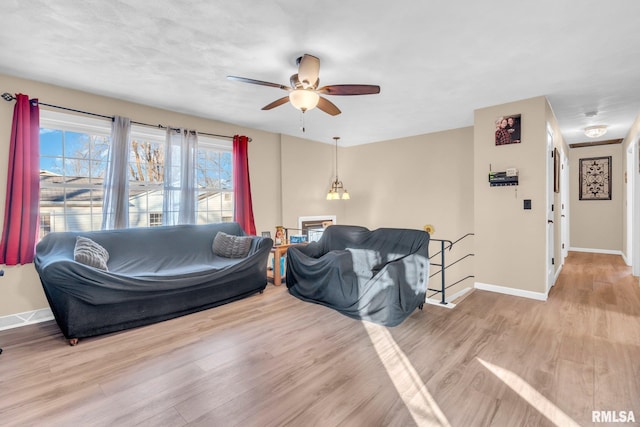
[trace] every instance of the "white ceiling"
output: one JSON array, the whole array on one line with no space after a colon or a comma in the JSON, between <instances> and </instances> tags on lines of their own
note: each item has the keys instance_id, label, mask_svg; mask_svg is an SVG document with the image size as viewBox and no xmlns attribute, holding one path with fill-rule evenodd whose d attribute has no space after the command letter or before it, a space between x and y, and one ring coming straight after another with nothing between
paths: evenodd
<instances>
[{"instance_id":1,"label":"white ceiling","mask_svg":"<svg viewBox=\"0 0 640 427\"><path fill-rule=\"evenodd\" d=\"M3 19L0 28L0 73L36 80L253 128L330 143L339 135L344 146L373 142L473 125L473 110L542 95L548 97L567 143L584 142L583 127L595 124L608 124L610 132L601 139L624 138L640 110L640 0L530 0L526 1L376 0L283 0L261 1L154 0L142 1L2 0ZM329 97L343 112L334 118L316 109L305 113L306 134L301 132L301 113L288 105L264 112L260 108L287 93L279 89L228 81L227 74L289 85L289 76L296 71L295 58L306 52L321 58L320 84L376 84L382 87L379 95Z\"/></svg>"}]
</instances>

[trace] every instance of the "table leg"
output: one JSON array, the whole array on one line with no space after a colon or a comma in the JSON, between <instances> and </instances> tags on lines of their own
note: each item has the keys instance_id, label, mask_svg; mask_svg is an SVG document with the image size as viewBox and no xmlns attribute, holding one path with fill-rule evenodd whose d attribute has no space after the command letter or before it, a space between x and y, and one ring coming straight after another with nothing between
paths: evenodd
<instances>
[{"instance_id":1,"label":"table leg","mask_svg":"<svg viewBox=\"0 0 640 427\"><path fill-rule=\"evenodd\" d=\"M281 262L280 260L282 255L281 254L279 250L276 250L275 254L274 255L274 264L273 273L274 281L274 285L279 286L280 286L282 282L281 271Z\"/></svg>"}]
</instances>

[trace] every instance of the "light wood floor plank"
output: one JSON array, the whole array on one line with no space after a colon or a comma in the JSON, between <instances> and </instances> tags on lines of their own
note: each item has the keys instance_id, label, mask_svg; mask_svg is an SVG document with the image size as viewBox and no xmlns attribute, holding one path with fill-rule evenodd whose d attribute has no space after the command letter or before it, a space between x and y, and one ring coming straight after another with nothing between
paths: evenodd
<instances>
[{"instance_id":1,"label":"light wood floor plank","mask_svg":"<svg viewBox=\"0 0 640 427\"><path fill-rule=\"evenodd\" d=\"M640 421L640 288L620 256L572 252L546 302L475 290L453 309L427 305L396 328L385 328L353 320L323 306L303 302L287 294L286 287L269 285L264 293L206 311L133 330L80 340L76 347L68 346L53 321L0 332L0 424L4 426L220 426L410 426L414 425L503 426L591 425L591 410L633 411Z\"/></svg>"}]
</instances>

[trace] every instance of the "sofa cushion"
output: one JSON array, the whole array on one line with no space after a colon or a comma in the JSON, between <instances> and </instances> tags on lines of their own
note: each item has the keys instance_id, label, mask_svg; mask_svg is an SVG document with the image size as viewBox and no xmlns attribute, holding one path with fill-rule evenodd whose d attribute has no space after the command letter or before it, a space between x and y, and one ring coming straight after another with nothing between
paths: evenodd
<instances>
[{"instance_id":1,"label":"sofa cushion","mask_svg":"<svg viewBox=\"0 0 640 427\"><path fill-rule=\"evenodd\" d=\"M232 235L222 232L218 232L213 242L212 249L215 255L228 258L243 258L247 256L250 249L253 238L250 236L238 236Z\"/></svg>"},{"instance_id":2,"label":"sofa cushion","mask_svg":"<svg viewBox=\"0 0 640 427\"><path fill-rule=\"evenodd\" d=\"M80 236L77 236L74 251L74 260L83 264L103 270L108 270L107 266L107 262L109 258L109 254L106 249L94 241L88 238Z\"/></svg>"}]
</instances>

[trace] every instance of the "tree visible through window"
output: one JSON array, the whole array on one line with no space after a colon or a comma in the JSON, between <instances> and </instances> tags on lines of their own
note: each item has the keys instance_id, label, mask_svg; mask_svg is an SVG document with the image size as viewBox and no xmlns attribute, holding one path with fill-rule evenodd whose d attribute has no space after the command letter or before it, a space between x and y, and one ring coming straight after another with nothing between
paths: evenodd
<instances>
[{"instance_id":1,"label":"tree visible through window","mask_svg":"<svg viewBox=\"0 0 640 427\"><path fill-rule=\"evenodd\" d=\"M41 187L40 204L41 224L40 237L51 231L86 231L100 229L102 223L103 183L107 164L110 141L110 121L48 111L42 111L40 137L40 179ZM161 225L162 221L165 135L163 130L132 125L128 171L129 179L129 201L130 227L153 226ZM233 219L233 208L231 142L199 136L198 163L195 171L198 185L197 204L197 223L228 222Z\"/></svg>"}]
</instances>

